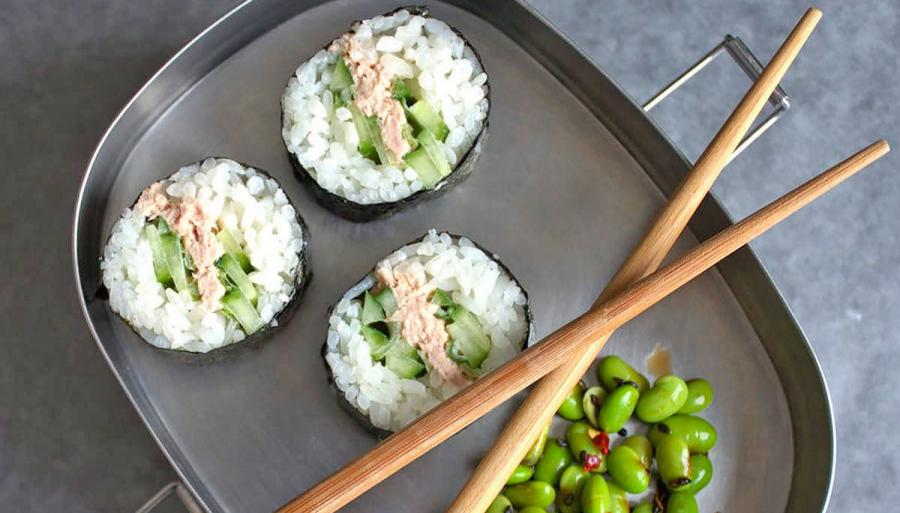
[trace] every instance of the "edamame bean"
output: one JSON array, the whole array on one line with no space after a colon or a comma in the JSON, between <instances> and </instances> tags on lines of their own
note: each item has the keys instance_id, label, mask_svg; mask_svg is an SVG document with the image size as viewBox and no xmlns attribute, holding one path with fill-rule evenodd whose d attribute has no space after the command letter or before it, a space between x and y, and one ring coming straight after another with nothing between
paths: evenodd
<instances>
[{"instance_id":1,"label":"edamame bean","mask_svg":"<svg viewBox=\"0 0 900 513\"><path fill-rule=\"evenodd\" d=\"M650 503L641 503L635 507L632 513L653 513L653 505Z\"/></svg>"},{"instance_id":2,"label":"edamame bean","mask_svg":"<svg viewBox=\"0 0 900 513\"><path fill-rule=\"evenodd\" d=\"M678 491L695 495L707 486L712 479L713 471L711 462L707 456L703 454L694 454L690 456L690 472L691 483Z\"/></svg>"},{"instance_id":3,"label":"edamame bean","mask_svg":"<svg viewBox=\"0 0 900 513\"><path fill-rule=\"evenodd\" d=\"M707 380L700 378L687 380L688 396L684 405L679 409L678 413L687 414L691 414L699 412L706 409L712 402L714 397L714 391L711 384Z\"/></svg>"},{"instance_id":4,"label":"edamame bean","mask_svg":"<svg viewBox=\"0 0 900 513\"><path fill-rule=\"evenodd\" d=\"M651 468L653 459L653 448L648 438L642 435L633 435L626 438L621 444L632 448L637 453L643 466L647 468Z\"/></svg>"},{"instance_id":5,"label":"edamame bean","mask_svg":"<svg viewBox=\"0 0 900 513\"><path fill-rule=\"evenodd\" d=\"M609 392L611 392L624 382L632 382L636 384L641 394L649 388L649 383L647 379L622 359L616 356L608 356L601 359L598 365L597 372L598 378L605 389Z\"/></svg>"},{"instance_id":6,"label":"edamame bean","mask_svg":"<svg viewBox=\"0 0 900 513\"><path fill-rule=\"evenodd\" d=\"M579 421L569 425L566 434L566 438L570 451L574 457L576 462L590 472L601 473L606 471L606 456L603 452L608 452L609 438L607 434L593 429L587 422Z\"/></svg>"},{"instance_id":7,"label":"edamame bean","mask_svg":"<svg viewBox=\"0 0 900 513\"><path fill-rule=\"evenodd\" d=\"M570 392L558 409L557 414L567 420L572 421L577 421L582 419L585 415L582 404L585 387L584 382L579 382Z\"/></svg>"},{"instance_id":8,"label":"edamame bean","mask_svg":"<svg viewBox=\"0 0 900 513\"><path fill-rule=\"evenodd\" d=\"M534 480L544 482L554 486L558 485L560 476L566 467L573 463L574 459L565 441L557 440L551 440L546 446L540 459L537 463L532 477Z\"/></svg>"},{"instance_id":9,"label":"edamame bean","mask_svg":"<svg viewBox=\"0 0 900 513\"><path fill-rule=\"evenodd\" d=\"M582 489L586 483L590 473L584 470L580 465L576 463L566 468L561 475L559 485L559 491L556 498L556 502L557 508L560 513L579 513L582 511L581 498Z\"/></svg>"},{"instance_id":10,"label":"edamame bean","mask_svg":"<svg viewBox=\"0 0 900 513\"><path fill-rule=\"evenodd\" d=\"M667 513L699 513L695 497L690 494L682 492L672 492L667 501L665 511Z\"/></svg>"},{"instance_id":11,"label":"edamame bean","mask_svg":"<svg viewBox=\"0 0 900 513\"><path fill-rule=\"evenodd\" d=\"M582 490L581 502L583 513L609 513L611 500L608 486L606 481L601 475L590 475Z\"/></svg>"},{"instance_id":12,"label":"edamame bean","mask_svg":"<svg viewBox=\"0 0 900 513\"><path fill-rule=\"evenodd\" d=\"M509 500L512 505L517 509L529 506L536 506L545 508L554 502L556 494L554 487L550 484L542 481L530 481L530 482L514 485L506 488L503 493Z\"/></svg>"},{"instance_id":13,"label":"edamame bean","mask_svg":"<svg viewBox=\"0 0 900 513\"><path fill-rule=\"evenodd\" d=\"M631 416L639 399L639 392L637 386L633 386L633 382L628 382L612 391L602 405L598 415L598 427L607 433L614 433L622 429Z\"/></svg>"},{"instance_id":14,"label":"edamame bean","mask_svg":"<svg viewBox=\"0 0 900 513\"><path fill-rule=\"evenodd\" d=\"M682 437L667 435L660 440L656 447L657 466L662 480L670 490L677 491L690 484L690 453L687 443Z\"/></svg>"},{"instance_id":15,"label":"edamame bean","mask_svg":"<svg viewBox=\"0 0 900 513\"><path fill-rule=\"evenodd\" d=\"M521 463L528 466L535 466L543 453L547 441L549 436L550 422L544 428L537 440L534 443Z\"/></svg>"},{"instance_id":16,"label":"edamame bean","mask_svg":"<svg viewBox=\"0 0 900 513\"><path fill-rule=\"evenodd\" d=\"M627 492L634 494L640 493L647 489L650 481L650 470L641 463L641 457L630 446L620 445L611 451L608 458L608 466L613 482Z\"/></svg>"},{"instance_id":17,"label":"edamame bean","mask_svg":"<svg viewBox=\"0 0 900 513\"><path fill-rule=\"evenodd\" d=\"M599 428L597 417L599 411L608 394L605 389L599 386L595 386L587 389L583 395L582 406L585 415L585 419L595 428Z\"/></svg>"},{"instance_id":18,"label":"edamame bean","mask_svg":"<svg viewBox=\"0 0 900 513\"><path fill-rule=\"evenodd\" d=\"M520 464L514 470L507 481L506 485L513 485L522 483L526 482L530 480L534 472L534 468L532 467Z\"/></svg>"},{"instance_id":19,"label":"edamame bean","mask_svg":"<svg viewBox=\"0 0 900 513\"><path fill-rule=\"evenodd\" d=\"M547 513L546 509L536 506L528 506L524 508L519 510L518 513Z\"/></svg>"},{"instance_id":20,"label":"edamame bean","mask_svg":"<svg viewBox=\"0 0 900 513\"><path fill-rule=\"evenodd\" d=\"M639 419L647 423L659 422L675 414L684 404L688 397L688 388L684 380L674 375L666 375L659 378L650 389L640 395L635 411Z\"/></svg>"},{"instance_id":21,"label":"edamame bean","mask_svg":"<svg viewBox=\"0 0 900 513\"><path fill-rule=\"evenodd\" d=\"M702 418L690 415L677 414L656 424L649 430L648 437L655 447L664 435L671 434L683 438L687 443L691 453L707 453L715 446L717 439L716 429L709 422Z\"/></svg>"},{"instance_id":22,"label":"edamame bean","mask_svg":"<svg viewBox=\"0 0 900 513\"><path fill-rule=\"evenodd\" d=\"M508 498L501 494L497 496L487 509L485 513L513 513L513 507Z\"/></svg>"},{"instance_id":23,"label":"edamame bean","mask_svg":"<svg viewBox=\"0 0 900 513\"><path fill-rule=\"evenodd\" d=\"M612 482L607 482L610 495L610 506L609 513L629 513L629 506L626 492Z\"/></svg>"}]
</instances>

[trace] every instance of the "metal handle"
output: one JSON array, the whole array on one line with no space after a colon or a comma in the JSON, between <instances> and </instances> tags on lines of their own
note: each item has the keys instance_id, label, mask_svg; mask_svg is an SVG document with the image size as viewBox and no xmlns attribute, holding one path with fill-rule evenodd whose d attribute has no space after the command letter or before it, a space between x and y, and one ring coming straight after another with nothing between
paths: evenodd
<instances>
[{"instance_id":1,"label":"metal handle","mask_svg":"<svg viewBox=\"0 0 900 513\"><path fill-rule=\"evenodd\" d=\"M175 495L189 513L204 513L202 509L185 486L179 481L174 481L166 485L162 488L138 509L135 513L151 513L170 496Z\"/></svg>"},{"instance_id":2,"label":"metal handle","mask_svg":"<svg viewBox=\"0 0 900 513\"><path fill-rule=\"evenodd\" d=\"M727 34L723 41L647 101L642 105L645 112L649 111L703 69L725 50L751 80L755 81L763 71L763 66L741 39ZM775 108L770 114L753 128L741 142L728 160L729 162L743 151L777 121L783 113L790 108L788 97L783 89L778 85L768 101Z\"/></svg>"}]
</instances>

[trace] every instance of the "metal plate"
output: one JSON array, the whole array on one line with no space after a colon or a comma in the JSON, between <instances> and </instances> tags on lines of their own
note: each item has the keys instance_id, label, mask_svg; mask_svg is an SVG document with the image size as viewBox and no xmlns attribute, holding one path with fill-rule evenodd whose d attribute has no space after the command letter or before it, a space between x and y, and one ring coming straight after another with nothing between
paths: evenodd
<instances>
[{"instance_id":1,"label":"metal plate","mask_svg":"<svg viewBox=\"0 0 900 513\"><path fill-rule=\"evenodd\" d=\"M394 9L388 1L307 1L257 0L238 7L187 46L136 95L103 138L86 174L75 215L74 248L75 270L87 321L104 355L173 465L207 508L215 512L271 511L373 445L376 440L341 409L330 391L318 352L326 330L326 309L381 256L432 227L467 235L500 255L530 293L538 338L586 309L642 232L688 166L675 148L616 85L533 12L516 1L432 3L433 13L463 31L481 53L492 86L491 133L474 176L447 194L384 221L362 224L346 223L321 208L294 178L280 136L279 98L286 80L296 66L355 20ZM93 294L98 284L100 247L115 219L147 184L207 155L226 155L272 172L311 226L313 281L292 321L266 343L213 362L175 358L142 342ZM834 453L832 424L827 391L814 355L776 289L750 250L743 250L618 332L607 350L638 364L657 342L672 348L676 373L708 377L718 389L715 404L705 415L718 427L721 440L711 456L717 472L713 486L700 495L701 510L737 513L781 510L806 513L823 509L828 497ZM350 505L346 511L440 512L451 500L514 406L513 400ZM730 223L715 201L707 200L677 247L679 252Z\"/></svg>"}]
</instances>

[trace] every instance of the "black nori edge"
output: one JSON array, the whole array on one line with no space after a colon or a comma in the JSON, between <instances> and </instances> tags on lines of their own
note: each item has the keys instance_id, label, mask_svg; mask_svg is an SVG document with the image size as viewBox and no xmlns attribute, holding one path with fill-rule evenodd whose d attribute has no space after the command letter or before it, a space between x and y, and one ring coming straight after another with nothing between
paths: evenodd
<instances>
[{"instance_id":1,"label":"black nori edge","mask_svg":"<svg viewBox=\"0 0 900 513\"><path fill-rule=\"evenodd\" d=\"M421 190L405 198L392 202L382 202L370 204L364 204L349 200L322 188L305 167L301 164L296 156L289 150L283 136L282 140L297 179L308 187L318 203L338 216L354 222L366 222L385 218L424 201L439 196L468 177L472 172L483 149L484 141L487 137L491 105L490 75L484 85L486 90L485 97L488 101L488 109L481 130L471 146L448 176L438 182L434 188ZM452 31L462 38L466 47L471 50L483 72L488 73L477 50L459 30L448 24ZM405 9L414 15L429 17L430 11L425 6L409 6L398 8L382 15L388 16ZM281 124L279 134L284 125L284 110L282 106ZM355 30L355 26L361 21L357 20L351 24L351 31Z\"/></svg>"},{"instance_id":2,"label":"black nori edge","mask_svg":"<svg viewBox=\"0 0 900 513\"><path fill-rule=\"evenodd\" d=\"M211 363L235 357L247 350L256 349L267 339L289 323L297 309L312 277L311 263L309 254L310 234L309 228L296 206L288 196L288 201L295 211L295 216L303 234L298 264L300 268L291 297L279 313L263 328L239 341L203 353L185 350L161 348L152 344L144 338L138 330L116 312L110 310L130 328L144 343L152 351L158 352L174 359L189 363ZM218 160L231 160L246 168L251 168L260 174L275 181L281 185L268 171L228 157L208 156L203 159L187 164L183 167L199 164L210 158ZM98 294L94 299L108 300L108 293L105 297ZM134 208L140 196L140 193L130 207ZM171 174L152 183L171 178ZM106 289L102 282L102 271L100 287ZM108 236L104 248L109 240Z\"/></svg>"},{"instance_id":3,"label":"black nori edge","mask_svg":"<svg viewBox=\"0 0 900 513\"><path fill-rule=\"evenodd\" d=\"M394 433L374 426L366 415L351 405L334 381L332 370L325 358L328 352L327 341L322 344L320 354L325 368L329 386L335 394L340 406L363 426L363 428L372 433L377 439L382 440ZM448 233L456 242L461 238L466 238L476 247L482 251L498 264L501 270L515 282L525 296L525 302L523 309L527 324L526 334L519 352L530 346L534 341L534 326L529 297L528 293L520 281L502 261L499 256L473 240L471 238L448 232L438 231L438 233ZM374 278L375 267L357 281L342 294L338 302L347 297L348 293L362 285L366 281ZM421 242L427 233L400 246L378 260L375 265L403 247ZM330 317L337 304L336 302L328 308L327 316ZM328 330L330 331L330 322Z\"/></svg>"}]
</instances>

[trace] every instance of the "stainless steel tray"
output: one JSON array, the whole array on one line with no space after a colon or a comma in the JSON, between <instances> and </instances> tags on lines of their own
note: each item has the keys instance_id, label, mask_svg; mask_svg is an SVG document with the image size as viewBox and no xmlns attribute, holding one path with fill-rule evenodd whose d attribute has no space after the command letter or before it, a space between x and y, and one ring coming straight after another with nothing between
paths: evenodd
<instances>
[{"instance_id":1,"label":"stainless steel tray","mask_svg":"<svg viewBox=\"0 0 900 513\"><path fill-rule=\"evenodd\" d=\"M257 0L240 5L192 41L143 87L113 123L99 145L87 171L75 213L73 254L78 287L86 318L100 348L159 445L200 502L212 512L259 512L272 510L377 442L341 409L329 388L319 352L326 329L326 308L382 255L432 227L467 235L499 254L530 292L538 338L586 309L688 167L683 156L625 93L532 10L514 0L429 2L434 14L462 30L481 53L492 84L491 133L474 176L447 194L386 220L365 224L348 223L323 210L294 178L280 136L279 100L285 81L298 64L355 20L395 9L394 2ZM216 361L180 359L142 343L96 296L101 245L116 217L147 184L207 155L229 156L272 172L311 226L313 279L293 320L265 343ZM700 495L701 510L737 513L765 511L814 512L825 508L831 483L834 437L828 394L814 354L771 280L750 250L743 250L618 332L606 351L639 363L657 342L672 348L677 373L708 377L719 391L708 417L719 427L721 441L711 455L716 469L715 485ZM347 507L348 511L438 512L450 501L514 407L513 400ZM721 207L711 198L704 203L676 250L681 251L731 223Z\"/></svg>"}]
</instances>

